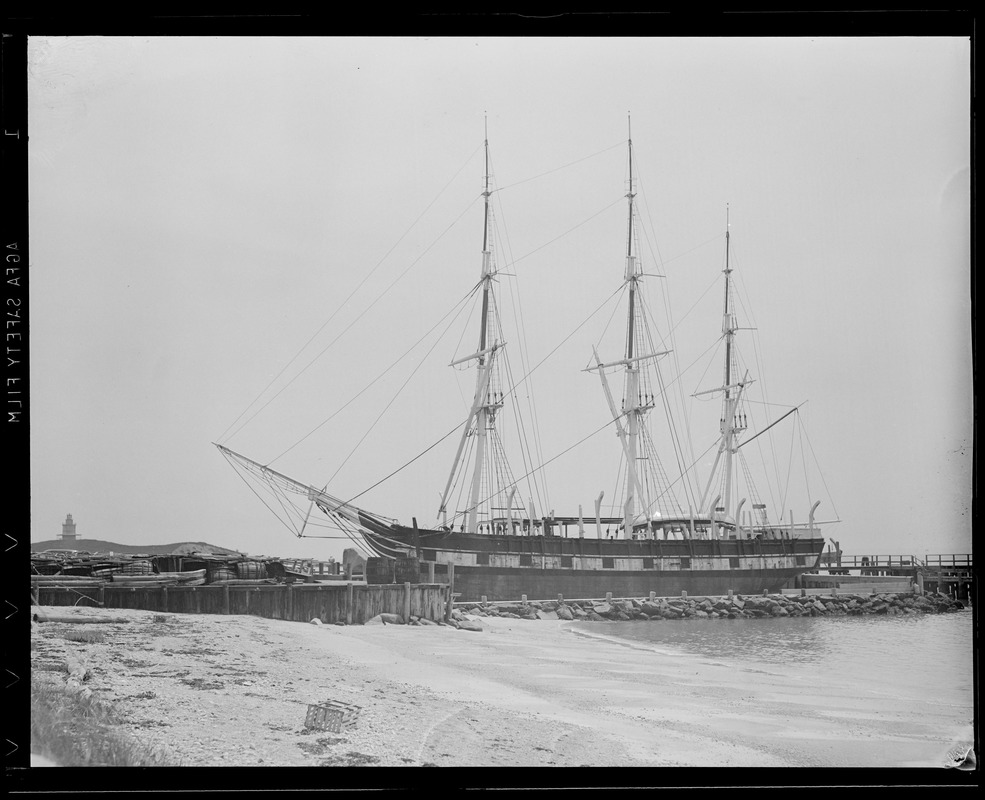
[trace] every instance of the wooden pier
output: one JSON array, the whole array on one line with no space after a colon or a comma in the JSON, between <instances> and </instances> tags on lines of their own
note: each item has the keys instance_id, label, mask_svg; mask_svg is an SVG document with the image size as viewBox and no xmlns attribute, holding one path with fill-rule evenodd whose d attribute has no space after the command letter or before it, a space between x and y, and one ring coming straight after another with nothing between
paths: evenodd
<instances>
[{"instance_id":1,"label":"wooden pier","mask_svg":"<svg viewBox=\"0 0 985 800\"><path fill-rule=\"evenodd\" d=\"M406 621L413 617L437 621L445 619L449 605L450 587L446 584L411 584L369 585L353 582L341 583L291 583L256 586L229 585L130 587L106 584L99 587L47 584L32 586L33 600L36 605L143 609L165 613L234 614L306 622L318 619L324 624L361 624L381 613L396 614Z\"/></svg>"},{"instance_id":2,"label":"wooden pier","mask_svg":"<svg viewBox=\"0 0 985 800\"><path fill-rule=\"evenodd\" d=\"M69 606L83 605L107 608L133 608L168 613L238 614L304 622L318 619L324 624L361 624L382 613L397 615L406 621L413 617L436 621L447 620L459 597L454 590L454 564L444 565L446 582L435 583L434 562L428 564L428 583L367 583L352 580L351 571L331 582L281 583L266 585L239 585L235 583L192 586L122 586L107 582L96 585L78 583L78 578L58 583L55 575L32 585L32 600L36 605ZM826 593L839 590L861 594L916 592L922 594L938 592L966 601L972 593L973 563L971 554L946 555L936 554L919 559L911 555L845 556L839 553L837 559L823 560L816 570L799 575L784 591L808 594Z\"/></svg>"},{"instance_id":3,"label":"wooden pier","mask_svg":"<svg viewBox=\"0 0 985 800\"><path fill-rule=\"evenodd\" d=\"M839 585L847 589L867 585L888 587L906 581L916 584L920 593L940 592L961 599L968 599L971 593L973 578L973 556L969 554L928 554L922 559L913 555L885 554L847 556L839 552L824 552L817 570L798 576L796 587L817 588ZM883 591L895 591L886 587Z\"/></svg>"}]
</instances>

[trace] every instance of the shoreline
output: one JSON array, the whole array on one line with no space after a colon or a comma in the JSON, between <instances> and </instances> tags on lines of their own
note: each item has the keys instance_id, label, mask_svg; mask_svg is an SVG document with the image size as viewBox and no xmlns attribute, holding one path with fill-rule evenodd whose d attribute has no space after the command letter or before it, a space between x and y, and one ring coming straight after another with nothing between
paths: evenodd
<instances>
[{"instance_id":1,"label":"shoreline","mask_svg":"<svg viewBox=\"0 0 985 800\"><path fill-rule=\"evenodd\" d=\"M884 720L853 703L812 695L809 687L736 670L725 664L586 634L565 621L480 618L481 632L440 625L317 625L244 616L179 615L129 609L73 608L74 615L128 620L95 625L50 622L32 624L32 674L39 679L65 682L65 657L81 658L91 673L85 685L96 700L112 704L125 730L143 743L159 747L181 766L645 766L650 767L939 766L955 732L913 731L906 721ZM338 733L305 729L307 705L330 700L357 705L360 711L355 725ZM103 631L102 642L86 643L64 639L65 630L81 627ZM38 612L65 615L65 607L39 607Z\"/></svg>"}]
</instances>

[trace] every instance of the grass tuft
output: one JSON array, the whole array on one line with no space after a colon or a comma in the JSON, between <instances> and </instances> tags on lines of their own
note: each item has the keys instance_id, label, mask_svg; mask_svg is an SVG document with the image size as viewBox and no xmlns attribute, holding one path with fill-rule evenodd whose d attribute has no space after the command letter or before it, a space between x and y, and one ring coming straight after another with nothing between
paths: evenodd
<instances>
[{"instance_id":1,"label":"grass tuft","mask_svg":"<svg viewBox=\"0 0 985 800\"><path fill-rule=\"evenodd\" d=\"M85 699L63 686L48 683L31 678L31 750L63 766L176 766L163 752L139 741L122 729L120 721L109 708L91 699Z\"/></svg>"}]
</instances>

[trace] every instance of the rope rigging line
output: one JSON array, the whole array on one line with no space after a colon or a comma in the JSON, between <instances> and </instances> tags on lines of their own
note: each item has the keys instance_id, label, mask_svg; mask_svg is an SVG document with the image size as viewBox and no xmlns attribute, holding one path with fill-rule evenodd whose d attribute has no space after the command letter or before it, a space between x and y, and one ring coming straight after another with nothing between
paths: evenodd
<instances>
[{"instance_id":1,"label":"rope rigging line","mask_svg":"<svg viewBox=\"0 0 985 800\"><path fill-rule=\"evenodd\" d=\"M653 509L664 495L669 492L669 483L664 472L651 435L646 426L641 426L640 435L642 446L643 458L646 462L646 466L641 472L646 496L639 499L643 506L636 514L636 518L643 516L649 518ZM670 498L675 506L679 505L672 494Z\"/></svg>"},{"instance_id":2,"label":"rope rigging line","mask_svg":"<svg viewBox=\"0 0 985 800\"><path fill-rule=\"evenodd\" d=\"M660 479L658 500L668 496L667 504L661 505L661 508L665 508L671 503L673 504L670 510L682 514L683 508L675 492L671 492L671 486L670 479L657 455L655 446L651 440L650 446L653 451L656 462L658 473L658 478ZM687 493L685 488L685 495Z\"/></svg>"},{"instance_id":3,"label":"rope rigging line","mask_svg":"<svg viewBox=\"0 0 985 800\"><path fill-rule=\"evenodd\" d=\"M368 555L372 553L372 551L359 531L351 521L340 518L340 524L347 536L358 548Z\"/></svg>"},{"instance_id":4,"label":"rope rigging line","mask_svg":"<svg viewBox=\"0 0 985 800\"><path fill-rule=\"evenodd\" d=\"M226 459L234 465L234 469L248 487L283 525L297 538L347 539L366 552L370 552L366 547L361 534L346 518L336 515L330 516L339 524L333 525L323 518L310 522L314 527L340 531L344 536L305 534L304 527L300 530L291 526L291 518L295 515L300 516L300 508L287 500L287 489L278 485L274 477L266 472L265 468L256 465L252 468L245 464L237 466L227 454ZM284 513L283 517L257 491L253 484L245 479L244 472L251 472L257 484L262 484L277 501Z\"/></svg>"},{"instance_id":5,"label":"rope rigging line","mask_svg":"<svg viewBox=\"0 0 985 800\"><path fill-rule=\"evenodd\" d=\"M284 489L278 488L268 475L262 473L258 475L255 471L245 468L254 475L257 486L265 490L270 497L280 508L283 513L283 518L274 507L260 498L277 519L281 521L296 536L300 535L290 509L285 508L283 500L287 498ZM240 477L245 480L244 471L239 471ZM254 493L259 495L256 490L251 486ZM296 509L292 504L291 508Z\"/></svg>"},{"instance_id":6,"label":"rope rigging line","mask_svg":"<svg viewBox=\"0 0 985 800\"><path fill-rule=\"evenodd\" d=\"M465 465L471 463L473 454L475 447L475 436L469 436L466 445L465 451L461 460L459 469L455 473L452 486L449 491L449 498L453 492L457 492L455 498L453 505L454 508L460 508L464 506L463 498L465 493L468 488L469 482L466 478L467 469Z\"/></svg>"},{"instance_id":7,"label":"rope rigging line","mask_svg":"<svg viewBox=\"0 0 985 800\"><path fill-rule=\"evenodd\" d=\"M789 409L787 412L776 419L764 428L763 428L751 437L736 446L736 449L743 447L765 433L791 414L799 410L799 408L806 404L807 401Z\"/></svg>"},{"instance_id":8,"label":"rope rigging line","mask_svg":"<svg viewBox=\"0 0 985 800\"><path fill-rule=\"evenodd\" d=\"M562 233L531 251L513 260L510 266L522 260L527 258L571 233L578 228L581 227L623 201L625 197L620 197L591 216L573 226L566 231Z\"/></svg>"},{"instance_id":9,"label":"rope rigging line","mask_svg":"<svg viewBox=\"0 0 985 800\"><path fill-rule=\"evenodd\" d=\"M350 405L382 378L411 352L454 312L456 318L460 314L465 303L471 295L477 291L479 285L477 284L462 298L440 319L402 354L379 374L368 384L342 406L306 434L283 451L268 463L272 464L299 445Z\"/></svg>"},{"instance_id":10,"label":"rope rigging line","mask_svg":"<svg viewBox=\"0 0 985 800\"><path fill-rule=\"evenodd\" d=\"M691 313L701 302L711 289L715 287L719 282L719 278L717 275L709 284L702 294L696 299L692 305L680 320L676 323L675 328L680 326ZM721 334L716 341L720 340L725 334Z\"/></svg>"},{"instance_id":11,"label":"rope rigging line","mask_svg":"<svg viewBox=\"0 0 985 800\"><path fill-rule=\"evenodd\" d=\"M777 459L776 442L772 434L766 437L769 452L772 462L772 472L767 465L767 454L762 440L757 442L756 450L759 456L759 460L762 475L766 476L766 483L770 501L776 507L778 498L774 495L774 487L779 493L779 483L781 472ZM743 455L742 448L746 445L759 438L781 421L791 414L798 411L801 404L793 407L785 405L781 407L788 408L787 412L760 429L757 433L742 442L738 445L739 453ZM762 401L746 399L745 402L757 406L776 406L781 405ZM750 413L755 409L749 408Z\"/></svg>"},{"instance_id":12,"label":"rope rigging line","mask_svg":"<svg viewBox=\"0 0 985 800\"><path fill-rule=\"evenodd\" d=\"M623 469L627 466L627 461L624 450L621 447L618 452L619 456L618 466L616 471L611 500L608 506L610 516L622 515L625 509L623 503L627 492L628 480L628 469L625 482L623 479ZM608 535L609 529L607 526L606 532ZM622 491L620 494L620 487L622 487Z\"/></svg>"},{"instance_id":13,"label":"rope rigging line","mask_svg":"<svg viewBox=\"0 0 985 800\"><path fill-rule=\"evenodd\" d=\"M765 509L765 505L762 501L752 477L752 473L744 454L740 451L738 455L738 459L742 473L749 498L755 510L756 505L763 506L758 512L759 524L773 530L773 526ZM776 502L772 492L772 487L767 486L770 492L770 500L775 506ZM754 509L752 514L754 521L757 515Z\"/></svg>"},{"instance_id":14,"label":"rope rigging line","mask_svg":"<svg viewBox=\"0 0 985 800\"><path fill-rule=\"evenodd\" d=\"M460 430L465 423L470 420L463 420L420 453L366 489L351 497L339 506L347 506L360 497L383 483L422 457L452 434Z\"/></svg>"},{"instance_id":15,"label":"rope rigging line","mask_svg":"<svg viewBox=\"0 0 985 800\"><path fill-rule=\"evenodd\" d=\"M782 525L782 510L786 508L787 502L787 498L789 490L790 478L792 471L791 466L794 460L795 438L791 435L790 446L790 452L788 458L788 463L787 467L786 478L781 497L781 516L780 521Z\"/></svg>"},{"instance_id":16,"label":"rope rigging line","mask_svg":"<svg viewBox=\"0 0 985 800\"><path fill-rule=\"evenodd\" d=\"M754 362L759 382L759 392L763 400L760 404L767 405L780 405L769 403L768 398L768 384L766 380L766 371L759 344L758 327L741 270L732 275L733 297L740 303L745 315L751 324L750 328ZM769 437L769 453L772 463L773 475L777 476L778 481L781 473L779 466L779 456L773 436ZM766 460L761 442L759 446L760 457L764 473L769 474L766 468ZM732 250L734 263L738 263L740 251L733 246ZM773 485L770 481L769 488L772 503L776 501L772 496ZM753 403L757 401L747 399L746 402Z\"/></svg>"},{"instance_id":17,"label":"rope rigging line","mask_svg":"<svg viewBox=\"0 0 985 800\"><path fill-rule=\"evenodd\" d=\"M625 290L625 283L623 283L608 297L587 317L577 326L536 365L531 370L512 386L510 390L504 394L504 398L513 395L518 387L537 369L547 360L606 305L617 294ZM611 420L598 429L546 461L535 467L514 481L514 485L540 471L555 460L593 436L610 424ZM708 349L694 360L691 365L677 375L667 386L661 382L661 395L665 394L667 389L680 381L684 374L705 357L708 351L718 346L721 339L717 339ZM689 474L697 463L717 442L717 441L695 460L690 467L682 471L681 476L667 486L667 489L660 493L659 497L662 497L669 492L675 484ZM464 514L465 512L458 512L451 519L456 520ZM492 498L487 497L481 502L486 502ZM451 434L452 430L444 438Z\"/></svg>"},{"instance_id":18,"label":"rope rigging line","mask_svg":"<svg viewBox=\"0 0 985 800\"><path fill-rule=\"evenodd\" d=\"M692 253L722 238L723 234L716 234L715 236L689 249L667 259L661 262L663 264L669 263Z\"/></svg>"},{"instance_id":19,"label":"rope rigging line","mask_svg":"<svg viewBox=\"0 0 985 800\"><path fill-rule=\"evenodd\" d=\"M700 460L719 444L719 440L717 439L697 457L687 469L672 482L668 486L666 491L670 491L676 483L682 480L687 474L691 472ZM659 497L663 497L664 492Z\"/></svg>"},{"instance_id":20,"label":"rope rigging line","mask_svg":"<svg viewBox=\"0 0 985 800\"><path fill-rule=\"evenodd\" d=\"M516 393L509 391L504 395L504 399L509 398L514 408L513 418L517 427L518 437L521 443L520 451L524 469L529 470L535 464L534 455L539 462L543 460L542 446L537 419L530 391L525 395L530 416L532 432L528 434L523 414L520 413L520 398ZM528 494L536 496L537 502L543 505L549 504L549 497L545 478L541 475L541 482L534 480L528 481ZM504 365L510 386L515 386L513 376L512 365L508 358L504 358ZM533 447L530 446L533 439Z\"/></svg>"},{"instance_id":21,"label":"rope rigging line","mask_svg":"<svg viewBox=\"0 0 985 800\"><path fill-rule=\"evenodd\" d=\"M786 408L792 410L798 408L806 402L796 405L792 405L788 403L771 403L764 401L749 399L744 398L744 402L755 405L769 406L773 407Z\"/></svg>"},{"instance_id":22,"label":"rope rigging line","mask_svg":"<svg viewBox=\"0 0 985 800\"><path fill-rule=\"evenodd\" d=\"M620 142L611 146L598 151L597 152L531 177L521 180L500 188L496 191L501 192L514 187L540 178L603 154L618 147L622 147L625 142Z\"/></svg>"},{"instance_id":23,"label":"rope rigging line","mask_svg":"<svg viewBox=\"0 0 985 800\"><path fill-rule=\"evenodd\" d=\"M504 398L510 395L523 383L577 332L602 308L619 292L624 288L621 284L615 291L606 298L603 301L598 307L566 336L528 372L504 394Z\"/></svg>"},{"instance_id":24,"label":"rope rigging line","mask_svg":"<svg viewBox=\"0 0 985 800\"><path fill-rule=\"evenodd\" d=\"M778 498L774 491L775 488L778 494L779 488L778 484L780 472L774 456L774 468L772 473L768 470L762 441L757 443L756 451L758 451L761 468L761 475L764 475L766 479L766 490L769 496L770 503L775 507L782 504L777 502ZM768 437L770 450L775 454L775 446L772 435ZM745 459L745 452L740 448L739 453L740 458Z\"/></svg>"},{"instance_id":25,"label":"rope rigging line","mask_svg":"<svg viewBox=\"0 0 985 800\"><path fill-rule=\"evenodd\" d=\"M653 368L660 391L655 396L659 396L664 407L664 412L668 427L678 470L683 470L686 457L674 419L670 402L670 395L664 382L663 375L658 363L654 363ZM695 500L696 491L689 483L685 483L685 494L691 502ZM653 340L648 325L646 331L650 352L656 352L656 344ZM646 305L645 298L641 297L642 304ZM676 386L682 386L679 381ZM693 458L693 451L690 456Z\"/></svg>"},{"instance_id":26,"label":"rope rigging line","mask_svg":"<svg viewBox=\"0 0 985 800\"><path fill-rule=\"evenodd\" d=\"M830 491L828 488L825 480L823 471L821 470L819 461L818 461L806 429L804 429L804 436L807 440L808 446L814 459L814 463L818 470L818 474L827 493L836 517L839 516L834 504Z\"/></svg>"},{"instance_id":27,"label":"rope rigging line","mask_svg":"<svg viewBox=\"0 0 985 800\"><path fill-rule=\"evenodd\" d=\"M259 400L270 388L321 332L348 303L397 247L409 234L471 161L480 148L480 144L470 155L452 177L376 264L363 278L356 287L342 302L297 352L271 380L257 396L233 421L220 436L217 441L221 441L237 423Z\"/></svg>"},{"instance_id":28,"label":"rope rigging line","mask_svg":"<svg viewBox=\"0 0 985 800\"><path fill-rule=\"evenodd\" d=\"M678 373L669 383L665 384L662 379L662 375L658 368L657 373L661 390L660 395L665 399L662 401L666 403L666 399L669 389L676 385L681 383L684 376L693 366L703 360L709 351L718 347L721 341L721 336L708 347L705 352L696 357L688 367ZM678 481L689 475L691 471L704 454L695 459L693 457L693 445L692 448L692 462L691 466L681 472L681 476L668 486L668 490L674 486ZM652 332L649 332L649 324L646 328L648 335L652 336ZM662 498L667 492L664 491L658 496ZM624 289L626 284L624 282L619 289ZM717 440L712 446L708 448L709 450L717 444ZM652 337L650 343L652 346ZM610 296L606 302L612 297ZM715 282L717 283L717 277ZM705 293L707 293L707 288Z\"/></svg>"},{"instance_id":29,"label":"rope rigging line","mask_svg":"<svg viewBox=\"0 0 985 800\"><path fill-rule=\"evenodd\" d=\"M648 210L646 214L639 214L634 203L634 213L638 220L646 220L649 225L649 230L641 224L634 226L638 236L641 228L642 235L648 246L649 250L653 257L653 261L661 270L667 262L663 260L660 254L656 235L653 229L652 216ZM643 170L639 169L639 160L634 147L634 164L638 167L635 171L635 179L639 189L637 193L645 207L649 210L649 204L642 178ZM636 253L640 253L639 246Z\"/></svg>"},{"instance_id":30,"label":"rope rigging line","mask_svg":"<svg viewBox=\"0 0 985 800\"><path fill-rule=\"evenodd\" d=\"M595 342L596 349L601 346L602 339L604 338L612 323L617 312L620 311L622 297L613 305L613 309L600 334ZM605 300L607 302L618 293L624 296L628 291L628 283L624 282ZM587 363L587 367L597 366L593 362L592 358Z\"/></svg>"},{"instance_id":31,"label":"rope rigging line","mask_svg":"<svg viewBox=\"0 0 985 800\"><path fill-rule=\"evenodd\" d=\"M531 450L527 438L526 430L523 426L523 416L520 412L520 404L516 396L508 393L514 408L514 418L517 422L524 445L521 449L521 455L525 458L529 455L532 463L535 456L538 461L543 461L543 446L532 380L526 386L525 400L532 430L533 449ZM513 310L513 318L517 323L516 328L519 344L520 368L525 371L529 369L530 359L525 318L522 307L522 298L517 281L509 283L510 288L509 295ZM508 230L505 225L495 227L497 239L502 242L504 251L508 256L509 264L515 264ZM542 487L545 502L549 503L549 495L546 476L542 476L542 485L533 482L538 495L538 502L542 502L539 493ZM514 387L511 359L504 353L504 359L509 385ZM496 311L497 322L502 330L502 322L499 318L498 305ZM503 234L501 239L498 235L501 229ZM498 196L494 202L499 204Z\"/></svg>"},{"instance_id":32,"label":"rope rigging line","mask_svg":"<svg viewBox=\"0 0 985 800\"><path fill-rule=\"evenodd\" d=\"M224 454L224 456L229 463L234 466L234 471L247 486L258 498L284 526L291 530L290 526L283 520L281 518L277 513L256 490L251 483L247 481L239 469L237 469L230 458ZM300 535L292 530L291 532L298 536Z\"/></svg>"},{"instance_id":33,"label":"rope rigging line","mask_svg":"<svg viewBox=\"0 0 985 800\"><path fill-rule=\"evenodd\" d=\"M808 499L812 497L810 486L810 480L806 463L806 453L804 449L803 440L804 438L802 425L798 425L798 433L800 441L800 448L802 464L804 471L805 489L806 487Z\"/></svg>"},{"instance_id":34,"label":"rope rigging line","mask_svg":"<svg viewBox=\"0 0 985 800\"><path fill-rule=\"evenodd\" d=\"M468 326L463 326L461 334L458 341L455 346L452 357L453 362L457 359L462 347L462 343L465 339L466 334L469 331ZM479 301L480 294L478 290L482 283L477 283L470 293L473 299L472 306L470 310L469 317L473 316ZM468 364L452 367L457 372L464 372L470 368ZM470 404L463 397L466 406Z\"/></svg>"},{"instance_id":35,"label":"rope rigging line","mask_svg":"<svg viewBox=\"0 0 985 800\"><path fill-rule=\"evenodd\" d=\"M671 357L676 375L681 373L681 365L676 336L677 323L674 318L673 305L670 300L670 288L669 283L664 284L661 296L663 303L665 316L669 324L668 339L670 343ZM684 440L687 450L684 458L694 458L693 445L693 433L691 425L690 410L684 391L683 382L676 383L675 401L680 411L680 416L684 430ZM658 378L661 383L662 390L666 391L663 382L662 374L658 373ZM672 425L674 436L679 436L676 425ZM689 491L694 491L693 487L689 487ZM681 447L682 453L685 448Z\"/></svg>"},{"instance_id":36,"label":"rope rigging line","mask_svg":"<svg viewBox=\"0 0 985 800\"><path fill-rule=\"evenodd\" d=\"M350 541L359 549L368 555L372 555L372 551L367 545L360 531L350 521L338 517L340 525L334 529L342 531L345 535L344 536L322 535L308 535L299 538L324 539L344 539ZM341 526L343 522L349 529Z\"/></svg>"},{"instance_id":37,"label":"rope rigging line","mask_svg":"<svg viewBox=\"0 0 985 800\"><path fill-rule=\"evenodd\" d=\"M228 434L227 439L236 434L266 408L301 376L357 323L385 296L404 278L413 267L417 265L432 248L454 227L476 202L478 198L474 199L452 223L436 238L386 287L381 291L365 309L361 312L331 341L316 355L289 381L235 430Z\"/></svg>"},{"instance_id":38,"label":"rope rigging line","mask_svg":"<svg viewBox=\"0 0 985 800\"><path fill-rule=\"evenodd\" d=\"M542 464L534 468L531 472L536 472L542 470L551 463L596 435L613 423L617 417L607 421L600 427L588 434L584 437L563 450ZM528 473L517 478L512 485L515 485L529 476L532 473ZM472 509L470 508L455 514L452 519L457 519ZM489 501L492 497L486 497L478 502L481 504ZM621 418L626 416L626 411L618 417Z\"/></svg>"},{"instance_id":39,"label":"rope rigging line","mask_svg":"<svg viewBox=\"0 0 985 800\"><path fill-rule=\"evenodd\" d=\"M662 259L652 221L652 214L639 215L647 222L649 227L638 225L637 230L642 229L642 233L655 262L664 271L667 264L704 247L713 242L722 239L723 235L719 233L705 241L685 251L667 259ZM679 321L675 322L672 305L669 298L669 289L662 292L666 317L670 325L668 338L677 375L682 375L675 335L677 328L690 314L708 292L718 281L717 276L714 280ZM677 382L677 399L683 420L690 458L694 457L691 425L682 382ZM640 186L639 193L644 205L649 209L649 204L642 178L643 171L639 169L637 177ZM676 427L672 425L674 435L676 436ZM658 372L658 376L662 381L662 377Z\"/></svg>"},{"instance_id":40,"label":"rope rigging line","mask_svg":"<svg viewBox=\"0 0 985 800\"><path fill-rule=\"evenodd\" d=\"M348 534L343 531L344 535L312 534L304 534L298 537L299 538L349 541L367 553L373 553L366 545L361 534ZM339 527L338 530L342 531Z\"/></svg>"},{"instance_id":41,"label":"rope rigging line","mask_svg":"<svg viewBox=\"0 0 985 800\"><path fill-rule=\"evenodd\" d=\"M663 385L662 374L657 372L664 392L676 385L677 393L676 397L684 424L688 457L694 459L693 433L688 402L684 395L683 376L721 342L721 336L686 368L682 370L676 344L676 332L714 286L718 284L719 278L716 276L680 319L675 320L669 296L669 288L661 294L667 319L671 325L667 337L671 344L672 355L677 377L668 385ZM666 263L703 247L712 242L722 238L721 233L716 236L670 259ZM702 375L698 378L697 385L701 383L711 366L710 359ZM697 490L689 485L686 494L696 495ZM676 427L671 422L672 436L677 437ZM684 448L675 439L675 447L679 447L682 453Z\"/></svg>"},{"instance_id":42,"label":"rope rigging line","mask_svg":"<svg viewBox=\"0 0 985 800\"><path fill-rule=\"evenodd\" d=\"M524 419L524 415L520 413L519 402L517 396L509 390L502 399L510 398L515 412L513 416L519 434L521 459L526 470L533 466L533 453L541 461L543 457L541 449L535 409L532 405L530 392L526 395L528 402L528 407L531 418L532 436L535 448L531 449ZM537 496L538 503L549 504L546 482L542 476L543 486L535 480L528 482L528 491ZM504 350L503 361L509 386L515 387L511 361ZM495 317L498 325L502 330L502 322L497 304L495 308ZM512 474L509 479L512 483ZM541 490L544 496L541 498Z\"/></svg>"},{"instance_id":43,"label":"rope rigging line","mask_svg":"<svg viewBox=\"0 0 985 800\"><path fill-rule=\"evenodd\" d=\"M380 412L370 426L328 480L325 485L325 489L337 475L395 402L411 380L417 373L425 361L441 341L465 307L464 298L458 305L459 309L441 335L437 337L432 345L425 353L394 395ZM438 325L435 325L425 336L429 334Z\"/></svg>"},{"instance_id":44,"label":"rope rigging line","mask_svg":"<svg viewBox=\"0 0 985 800\"><path fill-rule=\"evenodd\" d=\"M720 339L718 339L702 353L697 356L685 370L679 372L665 388L668 388L681 381L685 373L695 366L695 365L707 355L710 350L717 347L720 343ZM705 372L707 374L707 366Z\"/></svg>"},{"instance_id":45,"label":"rope rigging line","mask_svg":"<svg viewBox=\"0 0 985 800\"><path fill-rule=\"evenodd\" d=\"M524 469L530 471L534 465L533 453L536 453L538 461L543 461L543 457L537 429L533 433L535 451L531 451L528 435L523 420L523 416L519 412L519 400L514 393L506 393L510 398L515 410L514 419L517 425L519 437L522 443L520 451ZM535 496L537 500L542 506L549 505L549 498L546 485L546 480L541 475L541 483L534 479L528 480L527 486L528 496ZM507 360L506 365L508 379L512 382L512 371L511 366ZM515 483L510 475L510 484ZM537 473L530 473L532 478Z\"/></svg>"}]
</instances>

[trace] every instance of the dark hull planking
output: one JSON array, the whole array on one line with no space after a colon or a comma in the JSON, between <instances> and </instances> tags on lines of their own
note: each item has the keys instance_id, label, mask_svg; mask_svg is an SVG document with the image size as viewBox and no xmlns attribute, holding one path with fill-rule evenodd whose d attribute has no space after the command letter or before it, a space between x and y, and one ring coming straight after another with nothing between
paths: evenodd
<instances>
[{"instance_id":1,"label":"dark hull planking","mask_svg":"<svg viewBox=\"0 0 985 800\"><path fill-rule=\"evenodd\" d=\"M570 599L600 598L611 592L613 597L644 597L653 591L657 596L726 594L729 590L742 594L775 592L796 576L817 566L825 539L714 539L638 540L466 534L396 527L387 533L387 541L370 535L366 538L380 556L419 556L421 580L427 579L432 561L437 581L446 580L447 564L454 564L454 588L459 600L518 600L525 594L529 600L555 599L559 594Z\"/></svg>"}]
</instances>

